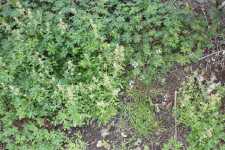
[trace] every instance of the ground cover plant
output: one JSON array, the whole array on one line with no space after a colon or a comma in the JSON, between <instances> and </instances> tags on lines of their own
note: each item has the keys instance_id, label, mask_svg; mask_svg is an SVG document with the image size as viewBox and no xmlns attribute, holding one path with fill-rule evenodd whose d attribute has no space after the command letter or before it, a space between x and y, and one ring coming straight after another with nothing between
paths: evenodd
<instances>
[{"instance_id":1,"label":"ground cover plant","mask_svg":"<svg viewBox=\"0 0 225 150\"><path fill-rule=\"evenodd\" d=\"M96 118L103 122L107 121L111 117L115 115L116 109L117 94L120 86L119 79L123 63L123 47L116 44L109 44L101 40L91 20L93 18L82 14L71 17L69 21L65 19L69 13L73 13L70 3L64 1L46 2L50 4L46 5L43 1L38 3L18 2L12 3L12 2L1 8L3 24L1 28L5 37L1 39L1 119L3 123L4 133L0 135L2 143L15 143L6 146L15 145L17 147L22 146L23 150L26 142L29 150L29 144L32 140L35 144L44 143L46 138L56 137L64 141L61 137L63 137L62 133L58 133L50 132L50 135L43 135L37 136L38 140L33 140L34 135L21 142L9 137L15 135L19 136L18 132L20 129L13 128L13 121L27 119L30 124L32 121L31 132L36 135L35 130L45 125L44 120L46 119L53 124L62 124L64 128L72 127L83 124L86 119L91 118ZM25 125L21 135L23 135L30 132ZM51 148L63 146L59 142ZM50 8L43 8L48 5ZM61 12L56 14L54 11ZM65 22L70 21L70 24Z\"/></svg>"},{"instance_id":2,"label":"ground cover plant","mask_svg":"<svg viewBox=\"0 0 225 150\"><path fill-rule=\"evenodd\" d=\"M124 117L130 124L137 132L140 136L145 136L152 133L155 129L156 131L158 127L159 129L159 124L156 119L155 116L153 108L154 110L154 108L149 99L141 96L139 95L135 95L135 97L136 99L132 102L126 104L123 109Z\"/></svg>"},{"instance_id":3,"label":"ground cover plant","mask_svg":"<svg viewBox=\"0 0 225 150\"><path fill-rule=\"evenodd\" d=\"M36 149L88 149L86 144L80 133L73 136L68 132L75 128L82 128L96 121L98 125L105 125L122 110L126 110L128 123L136 130L137 135L144 136L150 135L157 129L158 123L155 116L155 110L150 98L131 95L133 101L126 103L121 103L121 93L125 93L132 88L135 80L150 85L165 75L174 64L188 64L197 61L202 56L203 48L210 46L208 41L218 29L218 26L209 25L205 17L194 14L190 8L185 6L177 7L170 2L162 2L158 0L134 0L130 1L122 0L102 0L98 1L86 0L40 0L36 1L30 0L9 0L0 2L0 113L0 149ZM189 135L188 140L200 149L202 148L201 142L193 143L193 139L203 134L197 128L195 133ZM184 109L177 111L182 114L179 119L188 126L192 125L191 119L185 120L186 108L190 106L185 104ZM209 145L214 148L223 132L215 139ZM179 144L171 140L166 147ZM222 131L221 122L215 122L219 124L218 132ZM204 113L194 117L208 116L214 117ZM199 91L191 91L194 96ZM218 112L218 106L212 113ZM196 111L194 103L192 111ZM208 120L200 124L205 125Z\"/></svg>"},{"instance_id":4,"label":"ground cover plant","mask_svg":"<svg viewBox=\"0 0 225 150\"><path fill-rule=\"evenodd\" d=\"M224 145L220 145L220 142L225 140L224 125L224 114L220 113L221 104L224 96L224 87L220 85L215 83L211 83L209 87L209 81L207 84L203 84L197 81L196 78L191 77L183 87L180 92L179 103L178 101L179 106L177 110L178 120L182 123L189 127L191 130L187 137L189 144L188 149L197 149L201 150L210 149L225 149Z\"/></svg>"}]
</instances>

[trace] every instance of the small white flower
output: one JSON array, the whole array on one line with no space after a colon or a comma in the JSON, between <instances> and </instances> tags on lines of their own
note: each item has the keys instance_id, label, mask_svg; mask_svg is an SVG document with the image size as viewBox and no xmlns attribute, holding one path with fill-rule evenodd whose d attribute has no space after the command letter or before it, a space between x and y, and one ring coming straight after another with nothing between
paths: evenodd
<instances>
[{"instance_id":1,"label":"small white flower","mask_svg":"<svg viewBox=\"0 0 225 150\"><path fill-rule=\"evenodd\" d=\"M132 64L133 67L136 68L138 67L138 64L135 60Z\"/></svg>"},{"instance_id":2,"label":"small white flower","mask_svg":"<svg viewBox=\"0 0 225 150\"><path fill-rule=\"evenodd\" d=\"M134 81L132 80L130 80L129 83L130 88L133 88L134 85Z\"/></svg>"},{"instance_id":3,"label":"small white flower","mask_svg":"<svg viewBox=\"0 0 225 150\"><path fill-rule=\"evenodd\" d=\"M58 25L62 30L66 30L67 28L67 24L64 22L63 21L61 18L60 21Z\"/></svg>"},{"instance_id":4,"label":"small white flower","mask_svg":"<svg viewBox=\"0 0 225 150\"><path fill-rule=\"evenodd\" d=\"M157 50L156 51L157 54L161 54L161 50L159 49Z\"/></svg>"}]
</instances>

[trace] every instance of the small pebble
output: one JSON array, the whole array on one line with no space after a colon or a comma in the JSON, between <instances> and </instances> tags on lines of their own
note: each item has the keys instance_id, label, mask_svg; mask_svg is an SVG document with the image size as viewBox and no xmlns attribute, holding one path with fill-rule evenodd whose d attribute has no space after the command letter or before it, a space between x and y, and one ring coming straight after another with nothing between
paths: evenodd
<instances>
[{"instance_id":1,"label":"small pebble","mask_svg":"<svg viewBox=\"0 0 225 150\"><path fill-rule=\"evenodd\" d=\"M99 148L104 148L108 150L110 149L110 144L105 141L99 140L97 143L96 147Z\"/></svg>"},{"instance_id":2,"label":"small pebble","mask_svg":"<svg viewBox=\"0 0 225 150\"><path fill-rule=\"evenodd\" d=\"M97 145L97 148L103 147L103 142L100 140L98 141L96 147Z\"/></svg>"},{"instance_id":3,"label":"small pebble","mask_svg":"<svg viewBox=\"0 0 225 150\"><path fill-rule=\"evenodd\" d=\"M124 132L121 132L121 136L124 138L128 137L127 136Z\"/></svg>"},{"instance_id":4,"label":"small pebble","mask_svg":"<svg viewBox=\"0 0 225 150\"><path fill-rule=\"evenodd\" d=\"M137 147L133 150L141 150L141 148L139 147Z\"/></svg>"},{"instance_id":5,"label":"small pebble","mask_svg":"<svg viewBox=\"0 0 225 150\"><path fill-rule=\"evenodd\" d=\"M139 137L136 142L133 144L136 146L140 145L142 142L142 141Z\"/></svg>"},{"instance_id":6,"label":"small pebble","mask_svg":"<svg viewBox=\"0 0 225 150\"><path fill-rule=\"evenodd\" d=\"M101 136L104 138L110 134L108 130L109 129L102 129L101 132Z\"/></svg>"}]
</instances>

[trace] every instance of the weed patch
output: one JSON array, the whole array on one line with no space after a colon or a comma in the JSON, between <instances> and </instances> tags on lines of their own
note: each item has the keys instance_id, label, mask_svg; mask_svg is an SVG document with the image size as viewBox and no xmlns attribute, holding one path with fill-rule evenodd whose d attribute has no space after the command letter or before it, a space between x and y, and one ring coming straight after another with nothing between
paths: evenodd
<instances>
[{"instance_id":1,"label":"weed patch","mask_svg":"<svg viewBox=\"0 0 225 150\"><path fill-rule=\"evenodd\" d=\"M73 127L81 126L92 120L96 120L100 123L105 124L118 112L118 93L127 86L127 79L139 78L143 82L148 83L159 78L164 73L169 70L172 65L176 63L184 64L196 61L201 55L203 47L207 46L208 37L211 32L207 27L204 18L194 16L190 10L171 7L169 3L163 3L159 0L127 1L115 0L111 1L107 0L96 1L88 0L77 1L61 0L43 0L39 1L19 0L9 0L0 6L0 100L0 118L1 126L0 143L6 144L6 149L50 149L60 149L69 143L65 133L53 128L60 124L64 130ZM156 125L150 104L144 101L138 101L127 106L128 117L133 127L137 129L140 134L145 135L152 131ZM50 127L46 127L45 119L49 120ZM15 122L19 122L19 128L14 126ZM125 71L125 67L130 68Z\"/></svg>"},{"instance_id":2,"label":"weed patch","mask_svg":"<svg viewBox=\"0 0 225 150\"><path fill-rule=\"evenodd\" d=\"M148 135L154 131L155 130L156 130L159 124L156 119L155 116L154 112L153 107L150 103L150 102L143 98L142 96L138 97L136 96L134 101L127 104L126 105L124 109L124 117L136 131L139 135L144 136Z\"/></svg>"},{"instance_id":3,"label":"weed patch","mask_svg":"<svg viewBox=\"0 0 225 150\"><path fill-rule=\"evenodd\" d=\"M191 130L187 137L189 146L188 149L197 149L201 150L206 149L223 149L224 145L220 142L225 140L224 125L224 115L220 113L220 109L222 98L224 95L224 87L219 85L215 85L216 84L211 82L211 86L208 86L209 82L205 85L199 83L195 78L191 77L184 85L181 89L179 94L178 101L178 106L177 113L179 122L184 124ZM213 83L214 84L213 89L212 88Z\"/></svg>"}]
</instances>

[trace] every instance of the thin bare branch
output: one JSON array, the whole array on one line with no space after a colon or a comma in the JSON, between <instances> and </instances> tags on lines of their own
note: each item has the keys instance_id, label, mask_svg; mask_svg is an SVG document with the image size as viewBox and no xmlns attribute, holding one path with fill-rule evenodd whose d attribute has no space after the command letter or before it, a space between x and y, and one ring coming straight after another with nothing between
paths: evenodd
<instances>
[{"instance_id":1,"label":"thin bare branch","mask_svg":"<svg viewBox=\"0 0 225 150\"><path fill-rule=\"evenodd\" d=\"M177 119L176 116L177 118L176 111L176 107L177 101L176 103L177 99L177 91L175 91L174 96L174 109L175 113L174 120L175 120L174 125L174 139L177 139Z\"/></svg>"},{"instance_id":2,"label":"thin bare branch","mask_svg":"<svg viewBox=\"0 0 225 150\"><path fill-rule=\"evenodd\" d=\"M225 53L225 50L221 50L216 52L215 52L205 56L199 59L199 61L203 60L214 55L218 54L222 52Z\"/></svg>"}]
</instances>

